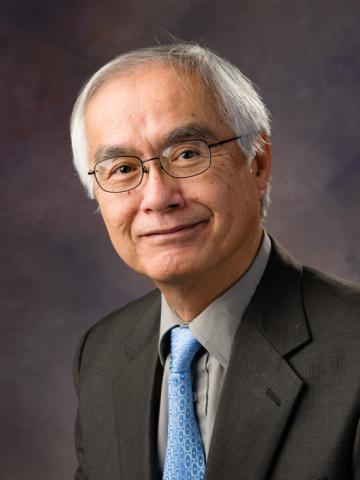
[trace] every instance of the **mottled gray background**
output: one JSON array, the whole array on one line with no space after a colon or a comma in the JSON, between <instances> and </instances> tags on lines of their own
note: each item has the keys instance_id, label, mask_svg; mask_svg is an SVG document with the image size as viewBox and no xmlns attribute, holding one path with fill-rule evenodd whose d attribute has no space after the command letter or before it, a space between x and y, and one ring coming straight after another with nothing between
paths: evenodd
<instances>
[{"instance_id":1,"label":"mottled gray background","mask_svg":"<svg viewBox=\"0 0 360 480\"><path fill-rule=\"evenodd\" d=\"M273 115L273 147L274 151L273 202L268 223L269 230L303 262L359 282L360 92L360 4L358 0L251 0L211 1L197 0L35 1L0 1L1 192L3 196L1 212L1 310L0 479L5 480L47 480L70 479L75 466L72 432L76 403L71 376L72 355L81 333L98 318L150 288L150 283L127 270L113 252L99 216L94 215L95 203L86 200L72 167L68 135L68 119L75 96L85 79L98 67L115 55L132 48L166 42L169 33L185 40L195 40L215 49L237 64L259 87Z\"/></svg>"}]
</instances>

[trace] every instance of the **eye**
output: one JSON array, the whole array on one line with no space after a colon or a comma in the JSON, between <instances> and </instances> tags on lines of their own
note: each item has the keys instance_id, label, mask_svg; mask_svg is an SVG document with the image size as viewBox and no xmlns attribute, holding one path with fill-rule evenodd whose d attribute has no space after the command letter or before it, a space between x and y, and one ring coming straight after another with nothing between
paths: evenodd
<instances>
[{"instance_id":1,"label":"eye","mask_svg":"<svg viewBox=\"0 0 360 480\"><path fill-rule=\"evenodd\" d=\"M199 155L199 152L193 149L187 149L181 152L180 152L179 156L180 158L185 160L189 159L193 159L195 157Z\"/></svg>"},{"instance_id":2,"label":"eye","mask_svg":"<svg viewBox=\"0 0 360 480\"><path fill-rule=\"evenodd\" d=\"M132 170L133 172L133 166L129 165L120 165L113 169L112 174L126 174L131 172Z\"/></svg>"},{"instance_id":3,"label":"eye","mask_svg":"<svg viewBox=\"0 0 360 480\"><path fill-rule=\"evenodd\" d=\"M172 161L174 162L195 160L199 158L200 155L201 157L201 152L200 148L197 147L197 145L187 144L189 145L183 145L178 148L173 152L172 157Z\"/></svg>"},{"instance_id":4,"label":"eye","mask_svg":"<svg viewBox=\"0 0 360 480\"><path fill-rule=\"evenodd\" d=\"M131 174L138 170L138 165L136 164L132 161L119 161L121 162L116 162L111 168L109 172L109 176L123 176Z\"/></svg>"}]
</instances>

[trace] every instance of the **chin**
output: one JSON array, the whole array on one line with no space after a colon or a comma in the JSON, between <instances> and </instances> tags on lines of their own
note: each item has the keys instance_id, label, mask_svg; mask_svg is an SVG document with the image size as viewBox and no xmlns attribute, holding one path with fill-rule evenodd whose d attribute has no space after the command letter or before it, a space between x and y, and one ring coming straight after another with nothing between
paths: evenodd
<instances>
[{"instance_id":1,"label":"chin","mask_svg":"<svg viewBox=\"0 0 360 480\"><path fill-rule=\"evenodd\" d=\"M135 269L140 273L146 276L156 283L168 283L168 284L181 282L196 274L197 269L193 257L190 262L182 256L169 256L166 258L153 258L152 261L142 268Z\"/></svg>"}]
</instances>

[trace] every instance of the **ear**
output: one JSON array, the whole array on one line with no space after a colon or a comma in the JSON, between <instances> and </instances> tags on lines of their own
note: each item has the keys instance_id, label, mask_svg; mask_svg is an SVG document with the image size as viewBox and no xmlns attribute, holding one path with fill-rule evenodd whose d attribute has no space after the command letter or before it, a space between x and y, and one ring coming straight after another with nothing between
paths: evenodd
<instances>
[{"instance_id":1,"label":"ear","mask_svg":"<svg viewBox=\"0 0 360 480\"><path fill-rule=\"evenodd\" d=\"M251 163L252 172L255 177L259 198L262 199L265 195L268 189L271 174L272 158L271 144L269 138L267 134L262 134L262 147L261 151L257 152Z\"/></svg>"}]
</instances>

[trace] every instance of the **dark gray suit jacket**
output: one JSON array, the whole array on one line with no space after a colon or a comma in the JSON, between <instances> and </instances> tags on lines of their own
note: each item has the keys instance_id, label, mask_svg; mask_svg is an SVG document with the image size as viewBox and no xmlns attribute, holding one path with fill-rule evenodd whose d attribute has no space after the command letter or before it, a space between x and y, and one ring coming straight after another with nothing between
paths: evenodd
<instances>
[{"instance_id":1,"label":"dark gray suit jacket","mask_svg":"<svg viewBox=\"0 0 360 480\"><path fill-rule=\"evenodd\" d=\"M206 480L341 480L360 479L360 292L358 288L299 265L274 241L267 268L237 332L218 408L206 469ZM156 448L157 424L162 372L157 352L160 312L160 294L155 291L115 312L90 329L81 342L75 359L75 382L79 399L76 433L76 442L79 465L75 480L154 480L160 478Z\"/></svg>"}]
</instances>

